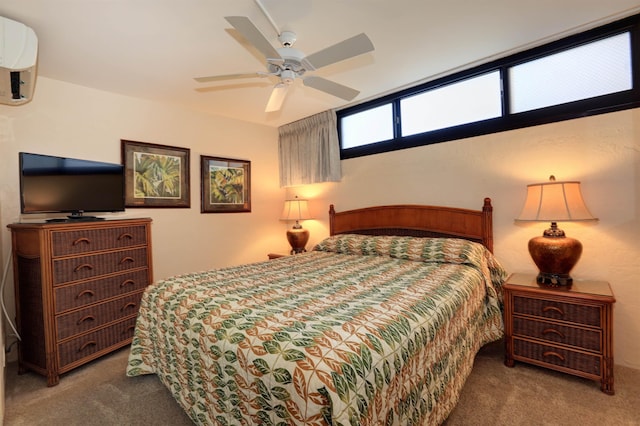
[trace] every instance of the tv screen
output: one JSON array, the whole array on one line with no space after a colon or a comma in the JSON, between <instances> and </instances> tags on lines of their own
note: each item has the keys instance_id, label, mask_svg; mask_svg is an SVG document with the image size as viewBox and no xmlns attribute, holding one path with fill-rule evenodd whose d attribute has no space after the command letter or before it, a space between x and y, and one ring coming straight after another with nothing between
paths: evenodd
<instances>
[{"instance_id":1,"label":"tv screen","mask_svg":"<svg viewBox=\"0 0 640 426\"><path fill-rule=\"evenodd\" d=\"M20 168L20 196L22 213L71 213L70 218L84 218L84 212L113 212L125 210L124 175L123 165L108 163L20 152L19 156Z\"/></svg>"}]
</instances>

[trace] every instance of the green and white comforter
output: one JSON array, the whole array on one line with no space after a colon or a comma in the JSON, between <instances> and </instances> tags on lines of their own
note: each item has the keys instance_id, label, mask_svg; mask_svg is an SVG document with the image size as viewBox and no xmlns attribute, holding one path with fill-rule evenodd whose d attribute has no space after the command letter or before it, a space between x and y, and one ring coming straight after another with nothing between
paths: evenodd
<instances>
[{"instance_id":1,"label":"green and white comforter","mask_svg":"<svg viewBox=\"0 0 640 426\"><path fill-rule=\"evenodd\" d=\"M178 276L150 285L143 298L127 367L127 375L157 374L196 424L243 425L329 424L338 425L421 425L441 423L455 406L460 391L472 367L475 354L482 345L502 337L501 286L506 274L500 265L482 245L456 239L344 235L329 237L308 253L247 265Z\"/></svg>"}]
</instances>

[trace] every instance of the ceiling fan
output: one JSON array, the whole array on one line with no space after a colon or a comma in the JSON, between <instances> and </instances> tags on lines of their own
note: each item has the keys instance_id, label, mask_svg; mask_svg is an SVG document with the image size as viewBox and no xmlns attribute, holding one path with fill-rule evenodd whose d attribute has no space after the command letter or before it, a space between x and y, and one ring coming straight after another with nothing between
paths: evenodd
<instances>
[{"instance_id":1,"label":"ceiling fan","mask_svg":"<svg viewBox=\"0 0 640 426\"><path fill-rule=\"evenodd\" d=\"M291 31L279 31L266 10L256 1L279 34L278 38L282 47L275 49L248 17L238 16L228 16L224 18L266 58L266 72L260 72L202 77L194 78L199 83L236 79L273 76L278 77L280 81L274 86L265 110L267 112L278 111L281 107L289 87L297 77L302 79L304 85L349 101L353 99L358 95L359 91L318 76L305 75L306 71L311 71L375 50L371 40L363 33L350 38L307 56L302 52L292 47L298 37Z\"/></svg>"}]
</instances>

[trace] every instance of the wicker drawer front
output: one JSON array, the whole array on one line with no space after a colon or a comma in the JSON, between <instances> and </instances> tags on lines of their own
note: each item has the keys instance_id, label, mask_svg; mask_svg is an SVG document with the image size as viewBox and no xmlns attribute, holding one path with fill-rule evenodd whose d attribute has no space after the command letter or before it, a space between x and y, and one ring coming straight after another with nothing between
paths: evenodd
<instances>
[{"instance_id":1,"label":"wicker drawer front","mask_svg":"<svg viewBox=\"0 0 640 426\"><path fill-rule=\"evenodd\" d=\"M53 266L53 285L94 277L105 274L124 271L147 266L147 252L146 248L140 248L138 249L126 250L115 252L71 258L55 260Z\"/></svg>"},{"instance_id":2,"label":"wicker drawer front","mask_svg":"<svg viewBox=\"0 0 640 426\"><path fill-rule=\"evenodd\" d=\"M90 356L100 351L110 348L120 347L130 343L132 337L135 329L136 317L132 317L108 327L79 337L58 345L59 363L59 368L62 369L66 366L74 362Z\"/></svg>"},{"instance_id":3,"label":"wicker drawer front","mask_svg":"<svg viewBox=\"0 0 640 426\"><path fill-rule=\"evenodd\" d=\"M565 326L548 322L532 320L518 317L513 317L513 333L516 335L531 337L542 340L570 345L579 348L583 348L600 353L602 349L601 341L602 337L600 330L592 330L569 326Z\"/></svg>"},{"instance_id":4,"label":"wicker drawer front","mask_svg":"<svg viewBox=\"0 0 640 426\"><path fill-rule=\"evenodd\" d=\"M552 366L557 366L592 375L596 378L601 376L602 357L598 355L592 355L551 346L536 343L513 338L514 356L523 357L532 360L536 360Z\"/></svg>"},{"instance_id":5,"label":"wicker drawer front","mask_svg":"<svg viewBox=\"0 0 640 426\"><path fill-rule=\"evenodd\" d=\"M136 291L142 291L149 283L149 271L145 269L126 273L119 275L93 281L67 286L59 286L55 288L55 313L57 314L72 309L78 308L95 303L99 302L106 299Z\"/></svg>"},{"instance_id":6,"label":"wicker drawer front","mask_svg":"<svg viewBox=\"0 0 640 426\"><path fill-rule=\"evenodd\" d=\"M141 245L145 245L147 241L146 226L128 226L99 229L56 231L52 232L53 252L53 256L62 256L86 253L96 251L131 247Z\"/></svg>"},{"instance_id":7,"label":"wicker drawer front","mask_svg":"<svg viewBox=\"0 0 640 426\"><path fill-rule=\"evenodd\" d=\"M574 323L601 327L601 307L575 304L548 300L531 298L520 296L513 296L513 312L516 314L523 314L571 322Z\"/></svg>"},{"instance_id":8,"label":"wicker drawer front","mask_svg":"<svg viewBox=\"0 0 640 426\"><path fill-rule=\"evenodd\" d=\"M142 294L143 293L139 292L112 301L89 307L56 317L57 338L61 340L92 329L128 316L137 315Z\"/></svg>"}]
</instances>

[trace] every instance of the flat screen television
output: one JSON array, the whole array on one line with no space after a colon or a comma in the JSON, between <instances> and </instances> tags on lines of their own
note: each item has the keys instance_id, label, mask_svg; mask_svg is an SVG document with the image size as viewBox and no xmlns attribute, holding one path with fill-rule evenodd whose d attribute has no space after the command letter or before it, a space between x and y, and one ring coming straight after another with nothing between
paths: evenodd
<instances>
[{"instance_id":1,"label":"flat screen television","mask_svg":"<svg viewBox=\"0 0 640 426\"><path fill-rule=\"evenodd\" d=\"M85 215L86 212L116 212L125 210L125 198L124 167L120 164L116 164L20 152L19 155L21 212L26 214L37 213L70 213L69 220L95 220L99 217Z\"/></svg>"}]
</instances>

